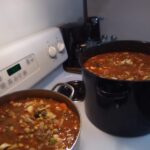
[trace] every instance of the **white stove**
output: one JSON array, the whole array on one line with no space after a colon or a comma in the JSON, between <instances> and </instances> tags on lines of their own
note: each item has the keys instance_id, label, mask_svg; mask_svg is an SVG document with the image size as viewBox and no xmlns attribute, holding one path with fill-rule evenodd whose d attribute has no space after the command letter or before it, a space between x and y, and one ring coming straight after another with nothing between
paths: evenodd
<instances>
[{"instance_id":1,"label":"white stove","mask_svg":"<svg viewBox=\"0 0 150 150\"><path fill-rule=\"evenodd\" d=\"M0 96L14 91L32 88L41 89L46 89L50 90L58 83L62 82L66 82L74 80L82 80L82 75L78 74L70 73L64 71L62 64L67 58L67 54L61 34L58 28L53 28L46 30L32 36L16 42L9 45L0 49ZM81 129L80 142L77 150L148 150L150 146L150 134L144 136L133 138L123 138L110 135L102 131L94 126L88 119L85 113L84 106L84 101L76 101L74 102L78 109L80 113L81 117Z\"/></svg>"}]
</instances>

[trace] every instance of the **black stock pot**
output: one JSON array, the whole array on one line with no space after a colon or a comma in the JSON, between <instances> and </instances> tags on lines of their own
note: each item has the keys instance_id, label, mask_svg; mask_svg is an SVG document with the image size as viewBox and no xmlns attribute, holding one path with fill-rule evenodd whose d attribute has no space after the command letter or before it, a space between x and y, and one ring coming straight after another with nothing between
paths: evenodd
<instances>
[{"instance_id":1,"label":"black stock pot","mask_svg":"<svg viewBox=\"0 0 150 150\"><path fill-rule=\"evenodd\" d=\"M117 51L124 51L122 50L148 53L146 54L150 55L150 43L143 42L137 41L113 41L115 42L104 43L97 47L87 49L80 54L79 60L82 67L82 72L83 78L85 85L86 90L85 107L86 113L90 121L96 126L100 129L108 133L119 136L138 136L146 134L150 132L150 80L140 81L116 80L104 78L98 76L92 73L85 69L83 65L85 61L93 56L103 53Z\"/></svg>"}]
</instances>

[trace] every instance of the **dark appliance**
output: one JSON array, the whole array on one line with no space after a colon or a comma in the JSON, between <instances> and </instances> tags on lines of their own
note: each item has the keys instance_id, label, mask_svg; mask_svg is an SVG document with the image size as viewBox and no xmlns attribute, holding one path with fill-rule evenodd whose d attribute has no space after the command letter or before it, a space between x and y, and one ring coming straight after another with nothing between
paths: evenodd
<instances>
[{"instance_id":1,"label":"dark appliance","mask_svg":"<svg viewBox=\"0 0 150 150\"><path fill-rule=\"evenodd\" d=\"M85 107L86 113L90 121L96 126L102 130L111 134L119 136L138 136L150 133L150 100L149 102L150 94L150 80L140 81L116 80L99 77L85 69L83 65L85 61L89 58L98 54L115 51L122 51L124 50L147 53L150 56L150 43L148 43L137 41L116 41L102 44L99 47L91 48L83 52L80 57L80 61L82 68L83 79L85 86L86 91L85 102Z\"/></svg>"},{"instance_id":2,"label":"dark appliance","mask_svg":"<svg viewBox=\"0 0 150 150\"><path fill-rule=\"evenodd\" d=\"M65 70L73 72L79 72L79 69L78 69L80 66L78 62L78 59L76 53L77 48L83 43L84 43L86 37L84 35L84 28L83 24L73 23L69 23L71 24L66 24L60 27L64 41L67 51L68 55L68 59L67 60L63 65Z\"/></svg>"},{"instance_id":3,"label":"dark appliance","mask_svg":"<svg viewBox=\"0 0 150 150\"><path fill-rule=\"evenodd\" d=\"M86 33L84 34L87 34L88 39L86 39L92 41L96 41L100 42L101 41L100 32L100 20L101 18L94 16L90 17L88 17L87 20L86 25L85 23Z\"/></svg>"},{"instance_id":4,"label":"dark appliance","mask_svg":"<svg viewBox=\"0 0 150 150\"><path fill-rule=\"evenodd\" d=\"M68 71L73 72L80 73L81 69L78 59L78 54L83 51L83 49L99 45L101 41L100 36L100 27L99 23L100 19L97 17L88 17L85 23L78 24L80 23L74 23L66 24L60 27L64 41L68 54L68 59L64 64L64 69Z\"/></svg>"}]
</instances>

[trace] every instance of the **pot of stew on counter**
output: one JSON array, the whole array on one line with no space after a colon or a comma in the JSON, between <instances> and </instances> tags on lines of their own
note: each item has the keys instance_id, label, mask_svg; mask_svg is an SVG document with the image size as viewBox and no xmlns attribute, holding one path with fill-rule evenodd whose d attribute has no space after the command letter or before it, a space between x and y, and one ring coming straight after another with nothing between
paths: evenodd
<instances>
[{"instance_id":1,"label":"pot of stew on counter","mask_svg":"<svg viewBox=\"0 0 150 150\"><path fill-rule=\"evenodd\" d=\"M96 126L100 129L108 133L119 136L132 137L139 136L150 133L150 43L146 43L138 41L113 41L115 42L104 43L97 47L87 49L83 51L80 55L79 59L82 69L83 80L85 85L86 90L85 107L86 113L90 121Z\"/></svg>"},{"instance_id":2,"label":"pot of stew on counter","mask_svg":"<svg viewBox=\"0 0 150 150\"><path fill-rule=\"evenodd\" d=\"M80 118L79 113L77 109L73 103L67 97L57 93L51 91L45 90L24 90L26 91L21 91L6 95L0 98L0 150L42 150L73 150L77 148L77 143L79 142L80 126Z\"/></svg>"}]
</instances>

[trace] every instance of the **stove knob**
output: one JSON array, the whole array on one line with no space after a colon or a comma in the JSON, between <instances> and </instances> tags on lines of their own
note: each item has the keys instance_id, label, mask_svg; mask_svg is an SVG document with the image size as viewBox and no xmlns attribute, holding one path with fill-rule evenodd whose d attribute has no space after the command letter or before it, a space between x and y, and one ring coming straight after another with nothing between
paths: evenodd
<instances>
[{"instance_id":1,"label":"stove knob","mask_svg":"<svg viewBox=\"0 0 150 150\"><path fill-rule=\"evenodd\" d=\"M61 42L57 43L57 48L60 53L62 53L65 49L65 47L64 43L59 43Z\"/></svg>"},{"instance_id":2,"label":"stove knob","mask_svg":"<svg viewBox=\"0 0 150 150\"><path fill-rule=\"evenodd\" d=\"M57 54L57 51L55 47L51 46L51 48L50 46L48 52L49 50L49 54L51 58L55 58Z\"/></svg>"}]
</instances>

